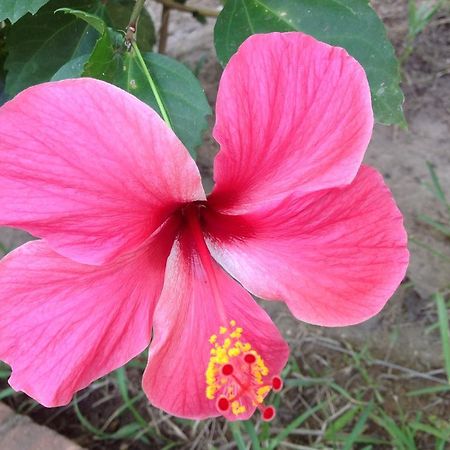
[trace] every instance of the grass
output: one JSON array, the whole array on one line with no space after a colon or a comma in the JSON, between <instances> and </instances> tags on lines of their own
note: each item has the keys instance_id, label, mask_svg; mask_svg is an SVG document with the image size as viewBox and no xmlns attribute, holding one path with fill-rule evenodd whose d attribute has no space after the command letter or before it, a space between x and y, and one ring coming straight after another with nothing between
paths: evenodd
<instances>
[{"instance_id":1,"label":"grass","mask_svg":"<svg viewBox=\"0 0 450 450\"><path fill-rule=\"evenodd\" d=\"M93 449L117 449L124 445L134 449L156 448L239 449L271 450L282 449L360 449L371 450L396 448L400 450L445 449L450 443L450 424L447 413L450 406L450 361L448 311L444 295L437 295L435 316L439 326L432 332L440 340L443 353L442 369L421 371L416 368L400 365L372 354L367 345L357 349L347 343L314 335L302 340L303 353L292 356L284 373L285 387L280 394L272 394L270 402L279 406L277 419L270 423L262 422L257 414L249 421L228 423L220 419L197 422L178 419L167 415L149 406L140 388L139 380L145 366L146 354L142 355L126 367L95 383L78 395L69 407L47 411L6 386L9 370L5 365L0 368L1 391L0 397L12 406L29 414L40 422L53 427L78 440L80 444Z\"/></svg>"},{"instance_id":2,"label":"grass","mask_svg":"<svg viewBox=\"0 0 450 450\"><path fill-rule=\"evenodd\" d=\"M278 417L271 423L262 422L257 413L250 421L228 423L220 419L197 422L173 418L151 407L140 387L140 380L148 358L145 353L114 373L95 383L79 394L68 407L46 410L22 394L15 393L6 383L11 371L4 365L0 365L0 400L6 402L19 412L29 415L39 422L67 435L87 448L96 450L125 448L140 449L155 448L167 450L172 448L201 449L233 449L246 450L307 449L374 450L381 449L415 450L428 449L443 450L450 447L450 422L447 415L450 405L450 369L449 294L445 292L433 295L434 306L424 333L435 340L436 344L430 351L439 351L442 355L441 367L433 369L421 367L410 358L411 365L407 366L391 360L388 351L383 355L374 355L366 343L357 348L349 342L327 338L314 334L299 341L293 338L291 346L294 350L300 348L302 353L293 354L284 373L285 387L281 393L272 395L269 401L278 407ZM428 163L430 182L426 185L442 207L444 214L439 218L421 215L418 219L445 238L450 237L450 206L434 167ZM0 243L0 255L12 250ZM428 249L436 254L437 249Z\"/></svg>"},{"instance_id":3,"label":"grass","mask_svg":"<svg viewBox=\"0 0 450 450\"><path fill-rule=\"evenodd\" d=\"M408 30L403 51L400 56L400 62L403 66L414 51L414 43L417 37L428 25L436 14L449 0L437 0L430 2L426 2L415 0L408 0Z\"/></svg>"},{"instance_id":4,"label":"grass","mask_svg":"<svg viewBox=\"0 0 450 450\"><path fill-rule=\"evenodd\" d=\"M429 162L426 163L430 174L430 182L425 183L425 187L431 192L441 206L443 212L441 218L430 217L429 215L422 214L418 215L418 220L430 227L436 233L446 239L450 239L450 203L446 196L438 175L434 166ZM410 237L410 242L427 250L431 254L437 257L446 264L450 264L450 257L441 251L413 237Z\"/></svg>"},{"instance_id":5,"label":"grass","mask_svg":"<svg viewBox=\"0 0 450 450\"><path fill-rule=\"evenodd\" d=\"M435 168L431 162L427 162L427 165L430 175L431 182L425 184L425 185L438 201L444 210L444 219L440 221L427 215L419 215L419 220L429 225L446 237L450 237L450 201L447 199L438 175Z\"/></svg>"},{"instance_id":6,"label":"grass","mask_svg":"<svg viewBox=\"0 0 450 450\"><path fill-rule=\"evenodd\" d=\"M236 449L243 450L310 449L371 450L384 449L413 450L430 449L443 450L450 447L450 423L447 415L450 405L449 293L438 293L433 296L434 310L426 330L436 343L433 348L442 353L441 369L419 368L411 357L411 367L392 361L387 355L375 355L367 344L356 347L349 342L322 337L314 333L299 340L294 338L291 343L293 349L301 348L301 353L293 354L283 374L285 386L281 394L272 394L268 401L278 407L277 419L270 423L262 422L257 412L250 421L230 423L217 419L196 422L174 418L150 406L140 386L140 379L148 358L145 353L114 373L96 382L79 394L69 406L50 410L43 408L22 394L14 392L6 383L11 371L6 365L0 365L0 399L22 413L29 415L37 421L67 435L87 448L95 450L129 448L138 450L150 448L167 449ZM443 206L448 206L435 171L430 165L431 188ZM0 247L5 254L9 249Z\"/></svg>"}]
</instances>

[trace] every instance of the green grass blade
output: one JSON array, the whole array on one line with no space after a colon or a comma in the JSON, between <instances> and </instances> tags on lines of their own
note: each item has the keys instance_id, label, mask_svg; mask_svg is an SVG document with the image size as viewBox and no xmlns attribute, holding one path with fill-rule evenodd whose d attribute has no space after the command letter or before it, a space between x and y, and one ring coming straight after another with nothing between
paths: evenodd
<instances>
[{"instance_id":1,"label":"green grass blade","mask_svg":"<svg viewBox=\"0 0 450 450\"><path fill-rule=\"evenodd\" d=\"M372 415L371 417L373 421L386 430L392 438L393 440L392 444L395 444L395 450L416 450L416 446L414 442L415 441L411 442L409 435L402 429L398 426L394 420L383 412L382 411L380 416L376 415Z\"/></svg>"},{"instance_id":2,"label":"green grass blade","mask_svg":"<svg viewBox=\"0 0 450 450\"><path fill-rule=\"evenodd\" d=\"M286 380L285 385L287 387L295 387L293 386L305 387L317 385L324 385L336 391L337 393L353 403L359 403L363 404L363 402L360 402L351 396L352 395L339 385L328 378L318 378L314 379L312 378L310 379L304 379Z\"/></svg>"},{"instance_id":3,"label":"green grass blade","mask_svg":"<svg viewBox=\"0 0 450 450\"><path fill-rule=\"evenodd\" d=\"M93 425L84 417L79 408L78 402L76 398L76 396L73 401L73 405L75 413L78 419L82 426L88 430L92 435L99 437L104 438L108 435Z\"/></svg>"},{"instance_id":4,"label":"green grass blade","mask_svg":"<svg viewBox=\"0 0 450 450\"><path fill-rule=\"evenodd\" d=\"M446 236L450 237L450 227L447 226L441 223L426 215L419 215L418 218L421 221L433 227L433 228Z\"/></svg>"},{"instance_id":5,"label":"green grass blade","mask_svg":"<svg viewBox=\"0 0 450 450\"><path fill-rule=\"evenodd\" d=\"M15 394L17 392L10 388L6 388L0 391L0 400L2 400L11 396Z\"/></svg>"},{"instance_id":6,"label":"green grass blade","mask_svg":"<svg viewBox=\"0 0 450 450\"><path fill-rule=\"evenodd\" d=\"M439 327L441 336L442 348L444 363L445 370L447 375L447 379L450 384L450 343L449 322L448 313L443 295L437 293L433 295L433 297L437 304L438 316Z\"/></svg>"},{"instance_id":7,"label":"green grass blade","mask_svg":"<svg viewBox=\"0 0 450 450\"><path fill-rule=\"evenodd\" d=\"M450 430L440 430L430 425L424 424L425 423L412 422L410 425L411 428L417 431L423 432L435 437L439 439L447 440L447 442L450 435Z\"/></svg>"},{"instance_id":8,"label":"green grass blade","mask_svg":"<svg viewBox=\"0 0 450 450\"><path fill-rule=\"evenodd\" d=\"M449 214L450 216L450 204L447 200L437 174L433 165L429 162L427 162L427 165L431 176L432 182L433 190L437 198L441 203L443 206L447 208Z\"/></svg>"},{"instance_id":9,"label":"green grass blade","mask_svg":"<svg viewBox=\"0 0 450 450\"><path fill-rule=\"evenodd\" d=\"M134 439L138 435L141 430L140 424L134 423L125 425L114 433L107 433L96 427L82 414L79 408L78 402L76 398L74 398L73 403L74 410L76 415L82 426L99 439L105 440L128 439ZM150 444L149 440L144 436L139 436L139 440L145 442L143 443Z\"/></svg>"},{"instance_id":10,"label":"green grass blade","mask_svg":"<svg viewBox=\"0 0 450 450\"><path fill-rule=\"evenodd\" d=\"M362 433L366 423L373 408L373 403L369 403L364 409L355 426L350 434L348 438L344 443L342 450L351 450L356 440L360 435Z\"/></svg>"},{"instance_id":11,"label":"green grass blade","mask_svg":"<svg viewBox=\"0 0 450 450\"><path fill-rule=\"evenodd\" d=\"M230 422L229 426L233 435L234 440L237 446L238 450L246 450L246 447L245 442L240 429L240 425L239 422Z\"/></svg>"},{"instance_id":12,"label":"green grass blade","mask_svg":"<svg viewBox=\"0 0 450 450\"><path fill-rule=\"evenodd\" d=\"M116 375L118 383L119 390L123 400L129 410L135 419L140 425L144 429L148 430L151 434L155 434L149 426L148 422L144 419L134 406L130 399L128 392L128 380L125 367L122 367L116 370Z\"/></svg>"},{"instance_id":13,"label":"green grass blade","mask_svg":"<svg viewBox=\"0 0 450 450\"><path fill-rule=\"evenodd\" d=\"M407 393L407 396L411 397L416 396L426 395L430 395L438 393L446 392L450 391L450 385L438 385L440 386L435 386L414 390Z\"/></svg>"},{"instance_id":14,"label":"green grass blade","mask_svg":"<svg viewBox=\"0 0 450 450\"><path fill-rule=\"evenodd\" d=\"M249 436L251 440L252 444L252 450L261 450L261 447L259 439L254 426L250 419L242 422L243 425L245 430Z\"/></svg>"},{"instance_id":15,"label":"green grass blade","mask_svg":"<svg viewBox=\"0 0 450 450\"><path fill-rule=\"evenodd\" d=\"M344 429L354 418L356 414L360 411L360 407L353 407L340 416L334 421L329 425L325 432L325 439L328 441L335 441L337 433Z\"/></svg>"},{"instance_id":16,"label":"green grass blade","mask_svg":"<svg viewBox=\"0 0 450 450\"><path fill-rule=\"evenodd\" d=\"M448 439L443 439L441 440L439 439L436 441L435 450L445 450L446 446L448 443Z\"/></svg>"},{"instance_id":17,"label":"green grass blade","mask_svg":"<svg viewBox=\"0 0 450 450\"><path fill-rule=\"evenodd\" d=\"M280 444L288 437L291 432L297 428L316 412L322 409L326 406L327 402L322 402L314 407L306 411L295 419L281 432L274 438L270 442L268 446L268 450L273 450L279 448Z\"/></svg>"},{"instance_id":18,"label":"green grass blade","mask_svg":"<svg viewBox=\"0 0 450 450\"><path fill-rule=\"evenodd\" d=\"M449 257L443 253L434 249L430 246L418 240L413 237L409 237L409 242L413 243L427 250L432 254L436 256L442 260L448 263L450 263L450 257Z\"/></svg>"}]
</instances>

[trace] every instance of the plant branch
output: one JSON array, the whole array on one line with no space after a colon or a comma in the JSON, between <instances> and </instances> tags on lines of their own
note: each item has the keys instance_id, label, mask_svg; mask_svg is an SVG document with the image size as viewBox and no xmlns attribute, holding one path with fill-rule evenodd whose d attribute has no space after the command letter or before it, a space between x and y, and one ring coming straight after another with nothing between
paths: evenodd
<instances>
[{"instance_id":1,"label":"plant branch","mask_svg":"<svg viewBox=\"0 0 450 450\"><path fill-rule=\"evenodd\" d=\"M168 34L170 14L170 8L166 6L163 6L161 19L161 23L159 35L159 41L158 52L162 54L165 53L166 47L167 46Z\"/></svg>"},{"instance_id":2,"label":"plant branch","mask_svg":"<svg viewBox=\"0 0 450 450\"><path fill-rule=\"evenodd\" d=\"M166 7L184 12L193 13L199 14L199 15L207 17L216 17L219 15L219 11L204 8L200 7L196 7L178 3L172 0L155 0L156 2L161 4Z\"/></svg>"},{"instance_id":3,"label":"plant branch","mask_svg":"<svg viewBox=\"0 0 450 450\"><path fill-rule=\"evenodd\" d=\"M144 6L146 0L137 0L132 11L128 25L126 29L125 44L128 50L131 49L134 38L136 32L137 24L139 17Z\"/></svg>"}]
</instances>

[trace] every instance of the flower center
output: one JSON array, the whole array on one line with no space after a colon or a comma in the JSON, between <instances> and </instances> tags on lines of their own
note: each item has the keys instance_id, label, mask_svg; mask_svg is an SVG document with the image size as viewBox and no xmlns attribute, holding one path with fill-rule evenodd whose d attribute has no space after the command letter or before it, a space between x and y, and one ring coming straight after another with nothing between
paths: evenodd
<instances>
[{"instance_id":1,"label":"flower center","mask_svg":"<svg viewBox=\"0 0 450 450\"><path fill-rule=\"evenodd\" d=\"M243 414L253 407L257 407L261 411L263 420L270 421L275 417L276 411L274 407L263 405L263 401L271 390L278 391L282 388L282 380L278 375L270 377L269 370L263 359L256 350L252 348L251 344L242 339L244 330L236 326L236 322L232 320L229 327L220 327L218 334L212 335L209 340L212 346L210 357L206 372L206 397L211 400L216 400L216 409L223 414L230 413L237 417Z\"/></svg>"}]
</instances>

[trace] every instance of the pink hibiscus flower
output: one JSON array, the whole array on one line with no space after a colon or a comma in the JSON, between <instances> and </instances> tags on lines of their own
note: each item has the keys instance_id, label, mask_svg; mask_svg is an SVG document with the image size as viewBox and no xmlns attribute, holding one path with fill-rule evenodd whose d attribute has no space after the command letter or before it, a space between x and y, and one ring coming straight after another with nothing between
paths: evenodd
<instances>
[{"instance_id":1,"label":"pink hibiscus flower","mask_svg":"<svg viewBox=\"0 0 450 450\"><path fill-rule=\"evenodd\" d=\"M229 420L249 418L258 407L266 420L273 418L275 410L262 404L269 391L281 389L280 372L288 359L288 346L264 310L245 291L269 300L284 300L297 319L327 327L359 323L378 313L404 277L408 256L402 217L379 173L360 164L372 133L373 120L369 88L363 68L346 52L299 33L271 34L249 37L224 70L217 99L214 135L221 147L214 166L215 190L206 198L197 166L177 137L151 108L118 88L90 78L38 85L26 90L0 109L0 223L21 228L42 239L23 244L0 262L0 358L12 366L10 384L48 407L68 404L75 392L138 355L150 344L148 363L142 385L151 403L176 416L199 419L223 414Z\"/></svg>"}]
</instances>

